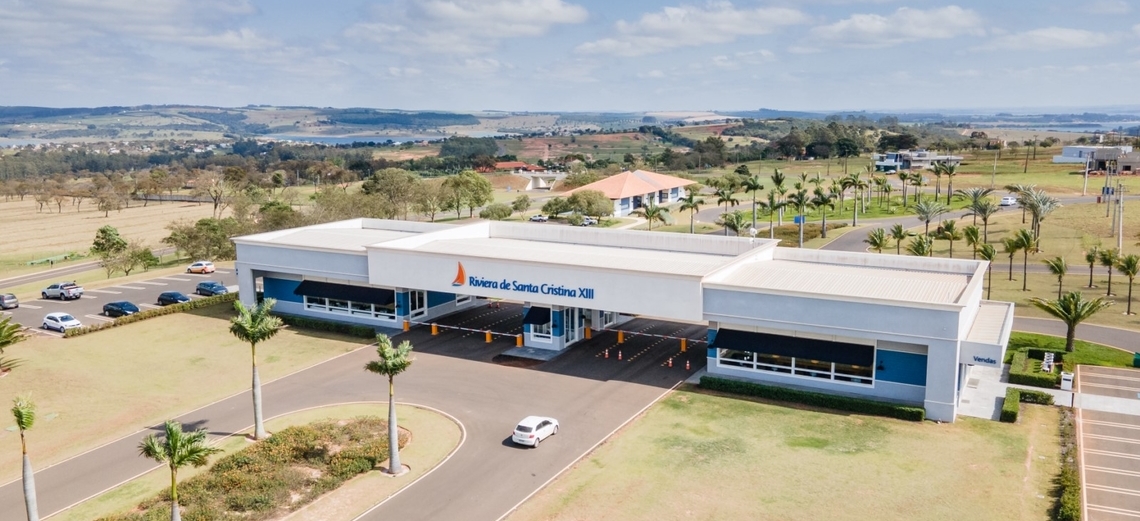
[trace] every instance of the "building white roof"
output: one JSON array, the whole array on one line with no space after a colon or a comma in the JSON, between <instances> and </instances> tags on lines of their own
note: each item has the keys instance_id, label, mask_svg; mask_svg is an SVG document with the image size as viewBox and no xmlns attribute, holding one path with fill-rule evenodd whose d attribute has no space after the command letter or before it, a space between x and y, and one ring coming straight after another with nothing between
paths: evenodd
<instances>
[{"instance_id":1,"label":"building white roof","mask_svg":"<svg viewBox=\"0 0 1140 521\"><path fill-rule=\"evenodd\" d=\"M711 287L805 294L817 296L915 303L948 304L956 303L970 281L968 274L903 269L862 265L848 265L792 260L762 260L741 264L706 285Z\"/></svg>"},{"instance_id":2,"label":"building white roof","mask_svg":"<svg viewBox=\"0 0 1140 521\"><path fill-rule=\"evenodd\" d=\"M264 244L333 250L362 253L366 252L365 246L384 242L413 235L413 233L387 230L334 228L328 229L300 228L261 242Z\"/></svg>"},{"instance_id":3,"label":"building white roof","mask_svg":"<svg viewBox=\"0 0 1140 521\"><path fill-rule=\"evenodd\" d=\"M965 341L972 343L987 345L1004 345L1007 339L1002 337L1008 334L1009 326L1005 323L1011 315L1010 310L1013 303L983 300L980 304L977 314L966 337Z\"/></svg>"}]
</instances>

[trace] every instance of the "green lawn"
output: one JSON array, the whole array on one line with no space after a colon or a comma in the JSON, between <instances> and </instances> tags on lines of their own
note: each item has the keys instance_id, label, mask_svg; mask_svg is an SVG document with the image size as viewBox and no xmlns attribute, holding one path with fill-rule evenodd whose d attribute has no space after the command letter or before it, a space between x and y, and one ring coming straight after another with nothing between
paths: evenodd
<instances>
[{"instance_id":1,"label":"green lawn","mask_svg":"<svg viewBox=\"0 0 1140 521\"><path fill-rule=\"evenodd\" d=\"M534 497L510 517L514 520L778 519L787 521L844 520L959 520L964 519L1047 520L1053 503L1051 483L1059 468L1058 410L1050 407L1025 406L1021 422L1013 425L965 417L953 424L917 423L875 417L818 411L733 397L723 397L685 390L673 393Z\"/></svg>"},{"instance_id":2,"label":"green lawn","mask_svg":"<svg viewBox=\"0 0 1140 521\"><path fill-rule=\"evenodd\" d=\"M183 313L165 316L70 339L37 336L6 349L5 356L24 360L24 364L0 380L0 399L7 403L17 394L30 393L38 405L40 418L30 438L35 466L40 469L84 451L135 432L142 426L157 424L173 416L250 388L250 348L228 332L228 319L234 311L228 306L216 306ZM263 384L295 371L361 347L361 340L337 335L288 328L259 347L259 368ZM20 477L20 441L8 415L0 431L0 482Z\"/></svg>"},{"instance_id":3,"label":"green lawn","mask_svg":"<svg viewBox=\"0 0 1140 521\"><path fill-rule=\"evenodd\" d=\"M1133 353L1112 347L1079 340L1075 340L1075 352L1064 354L1064 363L1067 371L1078 365L1092 365L1112 367L1132 367ZM1053 336L1021 332L1012 332L1008 346L1006 364L1015 351L1026 350L1032 348L1060 351L1064 351L1065 343L1064 338Z\"/></svg>"}]
</instances>

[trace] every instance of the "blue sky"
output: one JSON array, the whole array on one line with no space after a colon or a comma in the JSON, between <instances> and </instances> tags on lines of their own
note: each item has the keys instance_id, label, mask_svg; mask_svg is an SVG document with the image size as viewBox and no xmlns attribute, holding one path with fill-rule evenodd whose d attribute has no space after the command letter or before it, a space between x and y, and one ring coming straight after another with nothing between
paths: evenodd
<instances>
[{"instance_id":1,"label":"blue sky","mask_svg":"<svg viewBox=\"0 0 1140 521\"><path fill-rule=\"evenodd\" d=\"M1140 2L1134 0L893 1L889 0L723 1L507 0L146 0L0 0L0 105L78 106L156 104L361 106L405 109L567 111L724 110L766 107L803 110L999 109L1140 105Z\"/></svg>"}]
</instances>

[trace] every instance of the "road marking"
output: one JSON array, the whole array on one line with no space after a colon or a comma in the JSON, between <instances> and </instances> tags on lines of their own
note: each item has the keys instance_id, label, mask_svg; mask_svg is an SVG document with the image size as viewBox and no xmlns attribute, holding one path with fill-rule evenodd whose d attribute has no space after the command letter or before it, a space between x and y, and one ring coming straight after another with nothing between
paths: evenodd
<instances>
[{"instance_id":1,"label":"road marking","mask_svg":"<svg viewBox=\"0 0 1140 521\"><path fill-rule=\"evenodd\" d=\"M40 306L29 304L21 304L21 307L31 309L42 309L42 306Z\"/></svg>"},{"instance_id":2,"label":"road marking","mask_svg":"<svg viewBox=\"0 0 1140 521\"><path fill-rule=\"evenodd\" d=\"M112 318L100 315L91 314L87 314L86 317L95 319L100 320L106 322L112 322L115 320Z\"/></svg>"},{"instance_id":3,"label":"road marking","mask_svg":"<svg viewBox=\"0 0 1140 521\"><path fill-rule=\"evenodd\" d=\"M191 279L186 278L182 278L169 276L170 277L159 277L159 279L164 280L170 280L183 282L187 282L191 280Z\"/></svg>"},{"instance_id":4,"label":"road marking","mask_svg":"<svg viewBox=\"0 0 1140 521\"><path fill-rule=\"evenodd\" d=\"M1118 487L1113 487L1104 485L1086 484L1086 487L1092 490L1096 490L1104 492L1135 496L1140 497L1140 491L1136 491L1129 489Z\"/></svg>"},{"instance_id":5,"label":"road marking","mask_svg":"<svg viewBox=\"0 0 1140 521\"><path fill-rule=\"evenodd\" d=\"M1108 379L1133 381L1140 382L1140 378L1132 377L1121 376L1113 374L1107 373L1092 373L1088 375L1088 377L1103 378Z\"/></svg>"},{"instance_id":6,"label":"road marking","mask_svg":"<svg viewBox=\"0 0 1140 521\"><path fill-rule=\"evenodd\" d=\"M1140 511L1137 511L1113 507L1097 505L1087 505L1087 510L1132 517L1140 518Z\"/></svg>"},{"instance_id":7,"label":"road marking","mask_svg":"<svg viewBox=\"0 0 1140 521\"><path fill-rule=\"evenodd\" d=\"M84 295L80 298L83 299L95 299L99 298L96 296L88 295Z\"/></svg>"},{"instance_id":8,"label":"road marking","mask_svg":"<svg viewBox=\"0 0 1140 521\"><path fill-rule=\"evenodd\" d=\"M121 294L121 292L117 291L106 290L96 289L91 289L86 291L91 292L109 294Z\"/></svg>"},{"instance_id":9,"label":"road marking","mask_svg":"<svg viewBox=\"0 0 1140 521\"><path fill-rule=\"evenodd\" d=\"M115 287L123 289L140 290L146 289L148 288L135 286L120 285Z\"/></svg>"},{"instance_id":10,"label":"road marking","mask_svg":"<svg viewBox=\"0 0 1140 521\"><path fill-rule=\"evenodd\" d=\"M189 276L201 278L208 278L209 276L205 274L191 273L187 273L186 276Z\"/></svg>"},{"instance_id":11,"label":"road marking","mask_svg":"<svg viewBox=\"0 0 1140 521\"><path fill-rule=\"evenodd\" d=\"M1112 468L1108 467L1094 466L1086 466L1087 469L1092 471L1126 476L1135 477L1140 477L1140 472Z\"/></svg>"},{"instance_id":12,"label":"road marking","mask_svg":"<svg viewBox=\"0 0 1140 521\"><path fill-rule=\"evenodd\" d=\"M61 300L55 301L57 300L43 299L37 299L37 302L54 305L57 304L67 305L72 302L68 300Z\"/></svg>"},{"instance_id":13,"label":"road marking","mask_svg":"<svg viewBox=\"0 0 1140 521\"><path fill-rule=\"evenodd\" d=\"M139 281L138 284L144 284L158 286L165 286L169 284L161 282L145 281Z\"/></svg>"},{"instance_id":14,"label":"road marking","mask_svg":"<svg viewBox=\"0 0 1140 521\"><path fill-rule=\"evenodd\" d=\"M149 304L143 303L145 304L139 304L140 307L149 308L159 308L160 306L153 304Z\"/></svg>"},{"instance_id":15,"label":"road marking","mask_svg":"<svg viewBox=\"0 0 1140 521\"><path fill-rule=\"evenodd\" d=\"M1140 430L1140 425L1125 424L1121 423L1104 421L1098 420L1085 420L1084 423L1095 425L1100 425L1120 428Z\"/></svg>"},{"instance_id":16,"label":"road marking","mask_svg":"<svg viewBox=\"0 0 1140 521\"><path fill-rule=\"evenodd\" d=\"M1135 391L1140 391L1140 387L1121 386L1113 385L1091 383L1085 382L1083 385L1086 387L1094 387L1101 388L1118 390Z\"/></svg>"},{"instance_id":17,"label":"road marking","mask_svg":"<svg viewBox=\"0 0 1140 521\"><path fill-rule=\"evenodd\" d=\"M213 273L222 274L227 274L232 273L228 270L218 269Z\"/></svg>"},{"instance_id":18,"label":"road marking","mask_svg":"<svg viewBox=\"0 0 1140 521\"><path fill-rule=\"evenodd\" d=\"M1089 439L1103 440L1106 441L1118 442L1136 444L1140 444L1140 440L1136 439L1112 436L1093 434L1086 434L1085 437Z\"/></svg>"},{"instance_id":19,"label":"road marking","mask_svg":"<svg viewBox=\"0 0 1140 521\"><path fill-rule=\"evenodd\" d=\"M1114 457L1128 459L1140 460L1140 455L1136 455L1127 453L1122 453L1118 452L1095 449L1086 449L1085 452L1091 454Z\"/></svg>"}]
</instances>

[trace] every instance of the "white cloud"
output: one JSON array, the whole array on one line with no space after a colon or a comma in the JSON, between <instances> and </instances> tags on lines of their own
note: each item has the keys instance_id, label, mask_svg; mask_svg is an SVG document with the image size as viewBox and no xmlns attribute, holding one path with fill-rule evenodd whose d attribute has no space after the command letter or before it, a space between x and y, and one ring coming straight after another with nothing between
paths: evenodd
<instances>
[{"instance_id":1,"label":"white cloud","mask_svg":"<svg viewBox=\"0 0 1140 521\"><path fill-rule=\"evenodd\" d=\"M739 52L730 55L720 55L714 56L711 60L713 65L720 68L734 70L746 65L757 65L763 63L770 62L775 60L775 54L768 50L762 50Z\"/></svg>"},{"instance_id":2,"label":"white cloud","mask_svg":"<svg viewBox=\"0 0 1140 521\"><path fill-rule=\"evenodd\" d=\"M983 48L990 49L994 48L1010 50L1048 50L1083 49L1100 47L1110 44L1115 38L1110 34L1079 29L1056 27L1047 27L1008 35L997 38Z\"/></svg>"},{"instance_id":3,"label":"white cloud","mask_svg":"<svg viewBox=\"0 0 1140 521\"><path fill-rule=\"evenodd\" d=\"M355 24L346 30L346 35L353 39L370 41L389 46L384 49L409 54L425 52L468 55L484 53L496 49L503 39L542 36L556 25L581 23L587 21L588 13L584 7L559 0L440 0L417 1L406 0L374 8L374 21Z\"/></svg>"},{"instance_id":4,"label":"white cloud","mask_svg":"<svg viewBox=\"0 0 1140 521\"><path fill-rule=\"evenodd\" d=\"M1140 24L1137 24L1132 27L1133 34L1134 33L1138 36L1140 36Z\"/></svg>"},{"instance_id":5,"label":"white cloud","mask_svg":"<svg viewBox=\"0 0 1140 521\"><path fill-rule=\"evenodd\" d=\"M1097 0L1087 4L1084 10L1093 14L1126 14L1131 11L1131 7L1128 2L1121 0Z\"/></svg>"},{"instance_id":6,"label":"white cloud","mask_svg":"<svg viewBox=\"0 0 1140 521\"><path fill-rule=\"evenodd\" d=\"M855 14L850 17L831 24L813 28L811 34L814 40L843 46L869 48L877 48L924 40L947 39L967 34L981 34L982 18L973 11L953 5L941 8L924 10L904 7L887 16L875 14Z\"/></svg>"},{"instance_id":7,"label":"white cloud","mask_svg":"<svg viewBox=\"0 0 1140 521\"><path fill-rule=\"evenodd\" d=\"M578 52L589 54L606 54L629 57L661 52L677 48L731 42L742 36L747 36L768 34L782 27L807 22L807 16L794 8L766 7L739 9L729 2L715 1L700 6L684 5L677 7L665 7L662 11L644 14L635 22L620 21L615 24L616 36L585 43L577 47Z\"/></svg>"},{"instance_id":8,"label":"white cloud","mask_svg":"<svg viewBox=\"0 0 1140 521\"><path fill-rule=\"evenodd\" d=\"M637 74L637 78L656 79L660 79L666 77L665 73L660 70L655 69L647 72Z\"/></svg>"}]
</instances>

